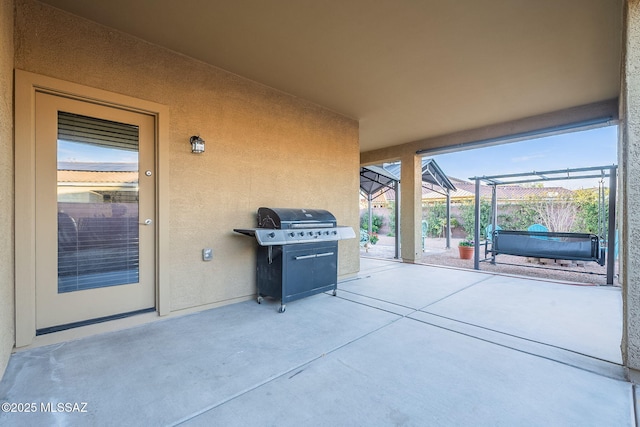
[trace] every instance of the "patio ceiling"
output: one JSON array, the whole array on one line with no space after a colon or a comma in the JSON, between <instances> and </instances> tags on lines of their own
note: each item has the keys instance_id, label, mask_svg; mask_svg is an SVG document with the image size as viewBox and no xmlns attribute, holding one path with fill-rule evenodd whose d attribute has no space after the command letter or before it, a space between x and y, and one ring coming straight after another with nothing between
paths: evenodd
<instances>
[{"instance_id":1,"label":"patio ceiling","mask_svg":"<svg viewBox=\"0 0 640 427\"><path fill-rule=\"evenodd\" d=\"M74 0L42 0L44 2L285 92L311 101L359 121L361 152L617 98L620 88L622 18L622 0L563 0L519 1L507 0L457 1L359 0L320 2L312 0L230 1L120 0L98 1Z\"/></svg>"}]
</instances>

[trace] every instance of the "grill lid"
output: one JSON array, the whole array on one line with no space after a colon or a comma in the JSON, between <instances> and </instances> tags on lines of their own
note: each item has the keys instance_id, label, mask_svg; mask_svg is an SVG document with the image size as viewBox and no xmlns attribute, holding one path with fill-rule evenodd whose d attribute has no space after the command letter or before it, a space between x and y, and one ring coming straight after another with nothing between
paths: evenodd
<instances>
[{"instance_id":1,"label":"grill lid","mask_svg":"<svg viewBox=\"0 0 640 427\"><path fill-rule=\"evenodd\" d=\"M275 229L288 228L334 227L336 223L336 219L329 211L318 209L301 209L279 208L272 208L260 207L258 210L258 227Z\"/></svg>"}]
</instances>

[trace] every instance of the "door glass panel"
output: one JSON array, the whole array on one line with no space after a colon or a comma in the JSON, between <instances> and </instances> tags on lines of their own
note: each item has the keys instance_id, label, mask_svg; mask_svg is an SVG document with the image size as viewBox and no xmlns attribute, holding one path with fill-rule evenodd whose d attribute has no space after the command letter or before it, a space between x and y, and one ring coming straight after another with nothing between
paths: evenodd
<instances>
[{"instance_id":1,"label":"door glass panel","mask_svg":"<svg viewBox=\"0 0 640 427\"><path fill-rule=\"evenodd\" d=\"M58 112L57 164L58 254L58 293L63 293L110 286L139 283L138 154L138 127L64 112Z\"/></svg>"}]
</instances>

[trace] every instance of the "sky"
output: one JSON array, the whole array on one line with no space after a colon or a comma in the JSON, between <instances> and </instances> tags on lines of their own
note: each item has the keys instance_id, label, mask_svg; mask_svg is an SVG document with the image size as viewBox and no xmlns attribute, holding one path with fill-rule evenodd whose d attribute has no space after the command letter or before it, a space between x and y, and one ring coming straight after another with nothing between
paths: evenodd
<instances>
[{"instance_id":1,"label":"sky","mask_svg":"<svg viewBox=\"0 0 640 427\"><path fill-rule=\"evenodd\" d=\"M113 148L102 147L84 143L80 143L58 140L58 161L63 162L100 162L137 163L138 159L138 153L134 151L124 150Z\"/></svg>"},{"instance_id":2,"label":"sky","mask_svg":"<svg viewBox=\"0 0 640 427\"><path fill-rule=\"evenodd\" d=\"M617 164L617 154L618 126L609 126L581 132L573 132L542 138L440 155L428 156L434 159L447 176L463 179L478 176L487 176L527 172L610 165ZM572 189L598 187L598 178L589 180L546 181L545 186L559 186Z\"/></svg>"}]
</instances>

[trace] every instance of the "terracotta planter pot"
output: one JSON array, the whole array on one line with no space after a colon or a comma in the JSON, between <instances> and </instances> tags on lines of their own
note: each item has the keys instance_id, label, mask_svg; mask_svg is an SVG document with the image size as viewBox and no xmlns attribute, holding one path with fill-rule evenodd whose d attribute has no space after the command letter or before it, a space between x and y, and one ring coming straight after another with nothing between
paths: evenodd
<instances>
[{"instance_id":1,"label":"terracotta planter pot","mask_svg":"<svg viewBox=\"0 0 640 427\"><path fill-rule=\"evenodd\" d=\"M463 259L470 259L473 257L474 251L474 247L472 246L458 246L460 258Z\"/></svg>"}]
</instances>

